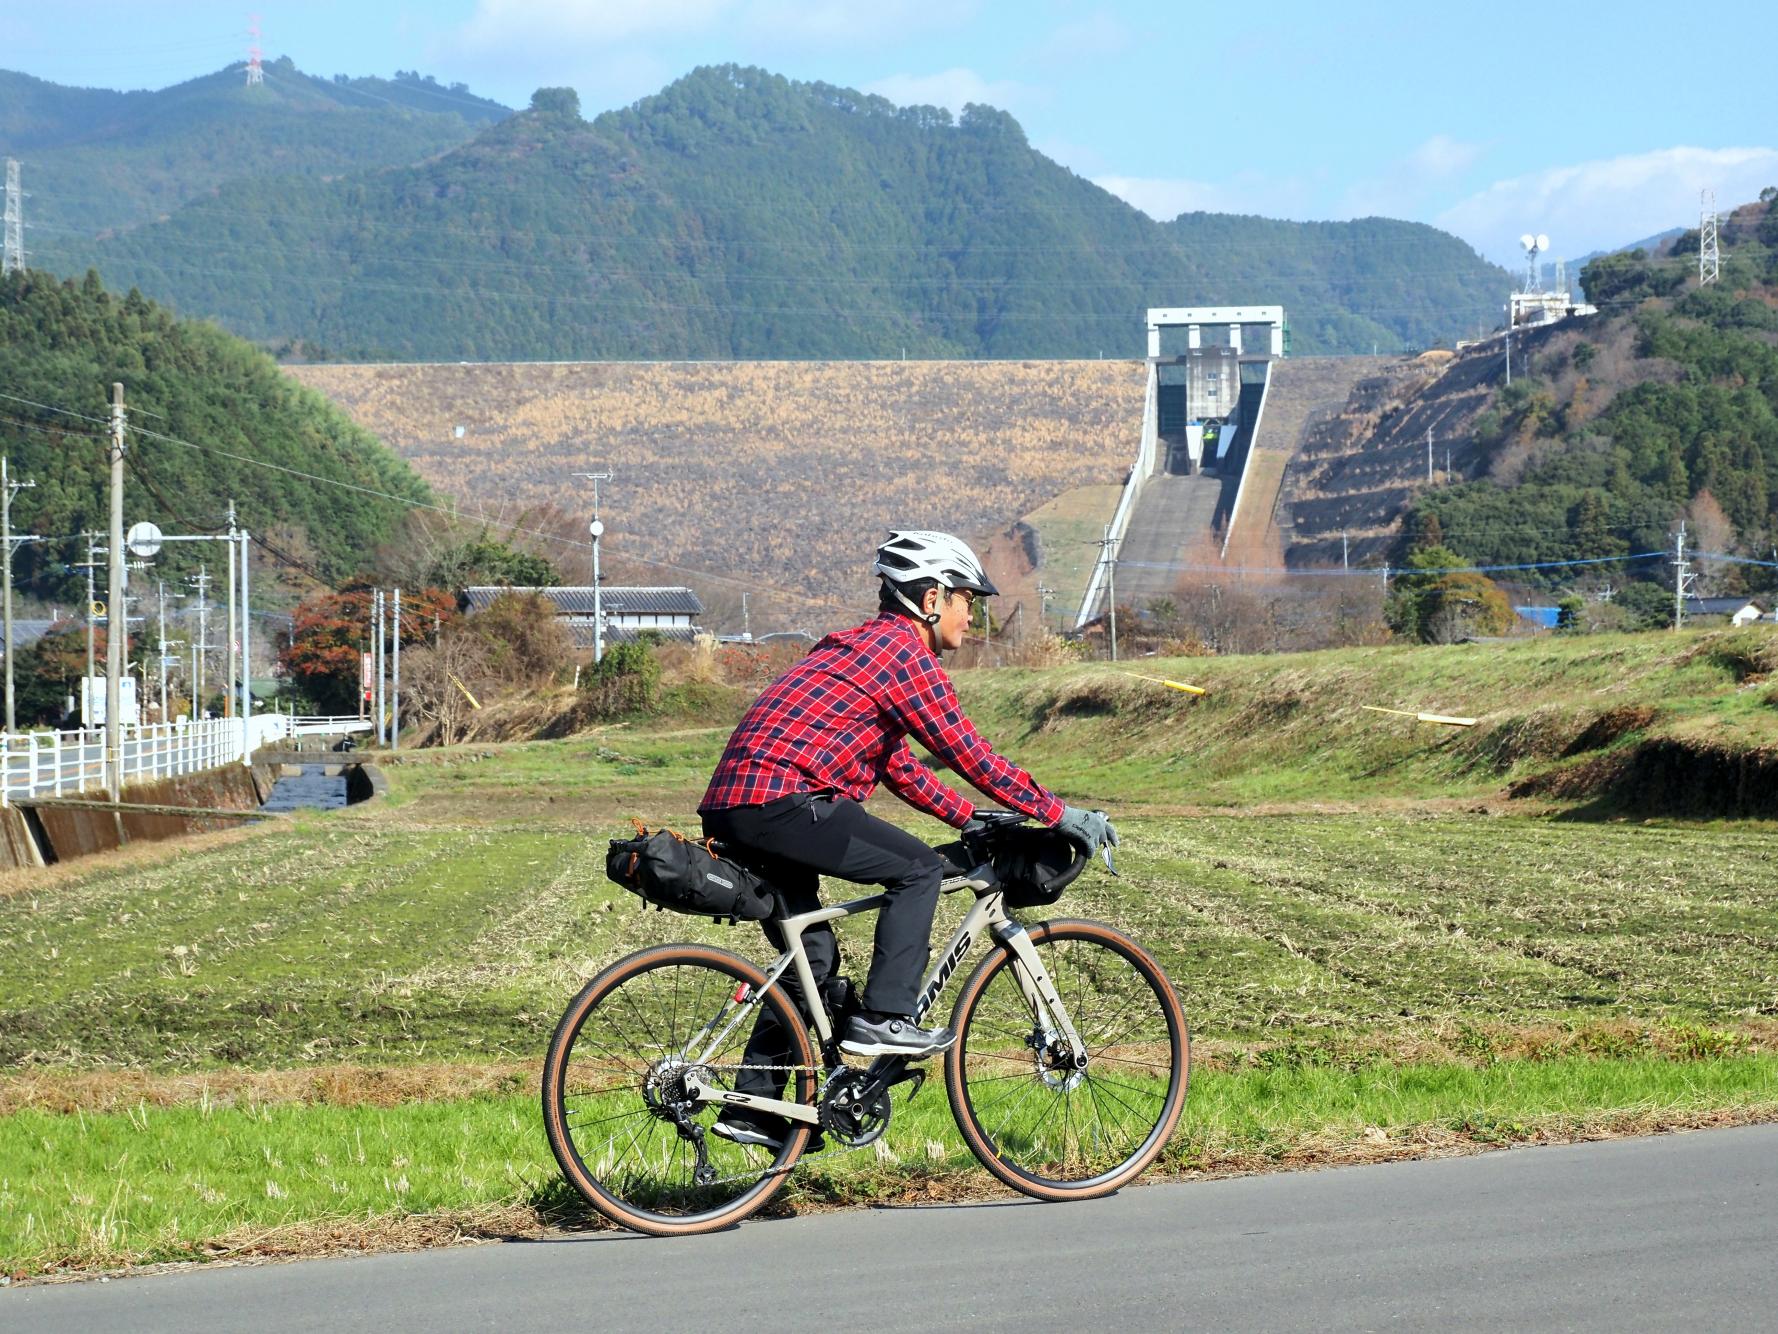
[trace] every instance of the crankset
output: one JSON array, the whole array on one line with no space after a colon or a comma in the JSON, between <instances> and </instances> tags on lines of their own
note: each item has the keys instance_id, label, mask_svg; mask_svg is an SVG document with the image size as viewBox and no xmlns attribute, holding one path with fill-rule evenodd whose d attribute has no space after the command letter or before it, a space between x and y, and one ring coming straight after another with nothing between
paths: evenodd
<instances>
[{"instance_id":1,"label":"crankset","mask_svg":"<svg viewBox=\"0 0 1778 1334\"><path fill-rule=\"evenodd\" d=\"M887 1130L892 1114L888 1081L869 1072L845 1068L836 1073L828 1082L818 1108L822 1128L830 1138L850 1148L859 1148L875 1142Z\"/></svg>"}]
</instances>

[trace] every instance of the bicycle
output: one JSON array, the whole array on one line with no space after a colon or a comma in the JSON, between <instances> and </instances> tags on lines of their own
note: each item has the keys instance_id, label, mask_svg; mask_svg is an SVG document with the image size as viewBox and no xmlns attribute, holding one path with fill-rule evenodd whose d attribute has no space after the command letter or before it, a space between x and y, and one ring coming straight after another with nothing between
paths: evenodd
<instances>
[{"instance_id":1,"label":"bicycle","mask_svg":"<svg viewBox=\"0 0 1778 1334\"><path fill-rule=\"evenodd\" d=\"M817 1132L847 1151L869 1146L885 1134L893 1114L890 1090L908 1082L916 1094L927 1076L905 1057L878 1057L863 1067L844 1064L833 1015L812 976L801 934L814 926L882 908L886 896L873 895L777 919L788 947L767 969L720 947L666 944L633 953L602 971L569 1003L550 1044L541 1087L548 1143L568 1183L598 1212L621 1226L653 1235L686 1235L730 1227L759 1209L777 1193ZM1132 1181L1158 1157L1181 1116L1189 1078L1189 1035L1181 1004L1161 967L1137 942L1107 924L1075 919L1048 920L1028 928L1013 916L992 863L997 837L1024 817L991 818L965 845L980 863L943 881L943 892L973 891L975 899L923 982L915 1018L920 1024L974 944L988 937L994 946L964 981L950 1020L958 1040L945 1056L946 1092L953 1116L971 1153L1001 1182L1036 1199L1058 1201L1101 1197ZM741 1053L762 1006L776 1015L792 1045L781 1099L736 1090ZM778 1150L740 1145L709 1133L709 1124L726 1105L785 1117L792 1130ZM793 968L811 1012L802 1018L778 981Z\"/></svg>"}]
</instances>

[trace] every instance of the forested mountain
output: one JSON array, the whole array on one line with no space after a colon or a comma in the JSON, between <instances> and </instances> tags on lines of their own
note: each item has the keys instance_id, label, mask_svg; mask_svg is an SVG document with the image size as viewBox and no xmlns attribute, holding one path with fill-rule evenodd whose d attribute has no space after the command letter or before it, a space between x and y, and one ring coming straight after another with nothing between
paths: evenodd
<instances>
[{"instance_id":1,"label":"forested mountain","mask_svg":"<svg viewBox=\"0 0 1778 1334\"><path fill-rule=\"evenodd\" d=\"M1650 257L1638 250L1589 263L1583 280L1602 312L1527 338L1513 380L1475 424L1480 479L1422 495L1413 525L1423 529L1432 515L1446 543L1480 563L1589 560L1671 549L1672 528L1686 519L1692 549L1771 563L1778 540L1778 189L1736 212L1725 230L1721 281L1702 289L1696 284L1696 233L1678 238L1675 256ZM1778 568L1705 558L1700 591L1738 592L1778 589ZM1641 603L1654 618L1668 614L1673 568L1657 558L1605 570L1647 585ZM1582 570L1537 576L1559 584L1592 572Z\"/></svg>"},{"instance_id":2,"label":"forested mountain","mask_svg":"<svg viewBox=\"0 0 1778 1334\"><path fill-rule=\"evenodd\" d=\"M264 65L262 85L247 88L241 64L161 90L128 92L62 86L10 71L0 71L0 155L22 158L31 251L40 266L78 272L84 250L79 239L167 214L224 183L275 174L315 178L413 163L465 142L481 126L506 117L510 110L456 85L447 87L411 72L389 78L310 77L283 58Z\"/></svg>"},{"instance_id":3,"label":"forested mountain","mask_svg":"<svg viewBox=\"0 0 1778 1334\"><path fill-rule=\"evenodd\" d=\"M79 533L108 523L106 422L112 382L124 383L130 424L126 524L150 519L169 532L217 532L230 497L250 530L275 539L324 578L340 579L360 570L367 556L392 537L408 506L367 492L427 500L430 492L407 466L318 394L292 382L266 354L211 326L179 320L133 291L120 298L104 290L95 275L62 283L39 271L0 277L0 451L8 456L12 478L35 483L13 503L13 529L49 539L20 545L14 561L21 587L43 597L75 602L85 575L70 564L86 555ZM171 546L156 564L170 580L207 553Z\"/></svg>"},{"instance_id":4,"label":"forested mountain","mask_svg":"<svg viewBox=\"0 0 1778 1334\"><path fill-rule=\"evenodd\" d=\"M1422 224L1381 218L1342 222L1293 222L1227 214L1187 213L1166 225L1186 255L1208 272L1196 281L1219 302L1255 300L1249 293L1265 292L1267 302L1284 304L1293 328L1293 351L1366 353L1421 349L1496 328L1511 277L1479 259L1472 248L1457 237Z\"/></svg>"},{"instance_id":5,"label":"forested mountain","mask_svg":"<svg viewBox=\"0 0 1778 1334\"><path fill-rule=\"evenodd\" d=\"M434 160L323 183L300 178L240 180L174 214L70 257L267 344L301 339L347 359L728 358L1141 355L1145 306L1238 301L1284 303L1301 352L1389 350L1464 335L1493 322L1509 277L1436 229L1407 223L1296 224L1192 215L1162 225L1034 151L1013 118L990 108L896 107L880 98L735 67L701 69L631 107L583 121L571 91L542 90L531 107Z\"/></svg>"}]
</instances>

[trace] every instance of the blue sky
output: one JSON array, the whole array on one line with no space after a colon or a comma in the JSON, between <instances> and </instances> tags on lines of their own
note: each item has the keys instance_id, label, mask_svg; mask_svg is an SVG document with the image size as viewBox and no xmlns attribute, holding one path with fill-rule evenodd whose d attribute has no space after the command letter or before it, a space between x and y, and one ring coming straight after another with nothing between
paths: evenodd
<instances>
[{"instance_id":1,"label":"blue sky","mask_svg":"<svg viewBox=\"0 0 1778 1334\"><path fill-rule=\"evenodd\" d=\"M1160 218L1194 207L1301 219L1391 215L1442 225L1501 262L1512 263L1522 231L1548 232L1555 256L1574 256L1696 221L1699 188L1711 185L1725 207L1778 182L1778 103L1771 90L1778 6L1739 0L1699 8L1668 3L1554 4L1532 12L1430 3L1055 3L1050 0L626 0L353 0L145 3L69 0L61 6L10 4L0 22L0 64L59 82L116 87L164 86L243 58L248 5L258 4L266 56L288 55L310 73L382 74L413 68L517 106L539 85L574 85L587 114L632 102L699 64L732 61L881 93L898 102L987 102L1013 112L1039 149Z\"/></svg>"}]
</instances>

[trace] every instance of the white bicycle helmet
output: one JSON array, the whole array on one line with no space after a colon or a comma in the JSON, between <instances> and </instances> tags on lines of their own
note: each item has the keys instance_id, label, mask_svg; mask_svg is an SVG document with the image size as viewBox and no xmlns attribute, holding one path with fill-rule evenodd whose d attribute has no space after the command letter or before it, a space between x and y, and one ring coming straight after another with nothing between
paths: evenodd
<instances>
[{"instance_id":1,"label":"white bicycle helmet","mask_svg":"<svg viewBox=\"0 0 1778 1334\"><path fill-rule=\"evenodd\" d=\"M921 530L892 530L889 539L877 548L873 572L888 582L896 598L922 619L935 621L937 617L928 617L900 591L899 585L930 579L949 590L968 590L988 597L999 593L987 575L980 560L968 545L955 536L941 532Z\"/></svg>"}]
</instances>

